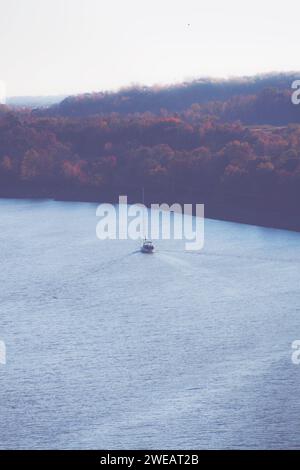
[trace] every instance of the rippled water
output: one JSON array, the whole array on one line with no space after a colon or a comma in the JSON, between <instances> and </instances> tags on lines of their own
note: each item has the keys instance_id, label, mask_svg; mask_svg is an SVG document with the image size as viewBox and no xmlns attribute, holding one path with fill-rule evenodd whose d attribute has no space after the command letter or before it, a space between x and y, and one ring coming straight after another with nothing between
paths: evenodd
<instances>
[{"instance_id":1,"label":"rippled water","mask_svg":"<svg viewBox=\"0 0 300 470\"><path fill-rule=\"evenodd\" d=\"M300 416L300 367L291 363L291 341L300 338L300 234L218 221L205 220L205 248L199 253L185 252L181 241L157 242L157 253L151 256L138 253L135 241L98 241L95 235L96 220L94 204L44 201L0 200L0 219L0 339L7 343L7 365L0 365L0 448L186 448L300 448L299 422Z\"/></svg>"}]
</instances>

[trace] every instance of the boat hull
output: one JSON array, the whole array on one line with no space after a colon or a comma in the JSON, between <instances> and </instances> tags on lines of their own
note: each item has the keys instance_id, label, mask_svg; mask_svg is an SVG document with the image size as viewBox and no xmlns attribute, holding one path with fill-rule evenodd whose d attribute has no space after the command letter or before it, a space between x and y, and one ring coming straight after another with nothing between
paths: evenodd
<instances>
[{"instance_id":1,"label":"boat hull","mask_svg":"<svg viewBox=\"0 0 300 470\"><path fill-rule=\"evenodd\" d=\"M152 254L154 251L153 247L152 249L142 247L141 250L142 253L148 254Z\"/></svg>"}]
</instances>

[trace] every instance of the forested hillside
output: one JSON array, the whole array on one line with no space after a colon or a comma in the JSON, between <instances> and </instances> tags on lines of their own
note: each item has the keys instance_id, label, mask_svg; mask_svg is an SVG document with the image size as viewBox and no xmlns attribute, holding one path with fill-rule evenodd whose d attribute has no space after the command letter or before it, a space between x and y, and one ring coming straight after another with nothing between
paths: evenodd
<instances>
[{"instance_id":1,"label":"forested hillside","mask_svg":"<svg viewBox=\"0 0 300 470\"><path fill-rule=\"evenodd\" d=\"M119 194L127 194L133 200L139 200L142 186L146 187L147 201L174 202L205 202L209 215L262 224L298 228L300 189L300 106L292 105L290 88L281 86L282 77L278 77L277 85L254 92L254 88L261 84L260 79L247 83L243 92L222 100L217 96L212 100L205 99L191 103L190 99L180 101L173 88L168 95L175 111L167 110L164 100L159 110L125 112L126 105L116 112L87 113L87 104L93 104L93 99L81 97L69 99L77 111L62 116L66 103L43 110L22 109L18 111L5 106L0 106L0 196L26 197L50 197L81 200L116 200ZM136 94L134 103L139 103L140 110L148 106L147 99L139 101ZM236 84L220 89L236 93ZM98 107L102 99L98 97L94 100ZM170 97L173 92L175 96L173 103Z\"/></svg>"}]
</instances>

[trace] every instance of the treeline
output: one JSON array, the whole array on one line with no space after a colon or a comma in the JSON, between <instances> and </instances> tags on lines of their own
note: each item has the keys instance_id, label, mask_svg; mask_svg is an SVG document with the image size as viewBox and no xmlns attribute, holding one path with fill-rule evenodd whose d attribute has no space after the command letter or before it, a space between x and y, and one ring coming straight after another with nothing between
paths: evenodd
<instances>
[{"instance_id":1,"label":"treeline","mask_svg":"<svg viewBox=\"0 0 300 470\"><path fill-rule=\"evenodd\" d=\"M0 195L16 197L50 197L77 200L116 200L119 194L126 194L134 201L140 200L141 188L145 187L148 202L205 202L208 215L270 225L300 228L300 222L293 223L300 214L298 203L300 199L300 142L299 107L292 105L292 112L285 101L289 92L278 89L266 89L255 95L235 97L223 102L217 101L204 104L195 103L181 112L139 113L125 115L117 113L82 118L68 117L41 116L30 110L16 111L4 106L0 107ZM279 124L295 123L281 126L261 125L273 118ZM291 120L290 111L295 117Z\"/></svg>"},{"instance_id":2,"label":"treeline","mask_svg":"<svg viewBox=\"0 0 300 470\"><path fill-rule=\"evenodd\" d=\"M194 104L203 104L212 101L226 101L236 96L256 95L266 88L275 88L279 91L289 91L294 80L299 78L299 74L291 73L289 74L273 74L242 78L224 80L202 79L171 86L162 86L146 87L136 86L122 89L117 92L93 93L67 97L58 104L38 113L50 116L73 117L83 117L105 114L114 112L124 114L142 113L149 112L157 114L164 112L182 112Z\"/></svg>"}]
</instances>

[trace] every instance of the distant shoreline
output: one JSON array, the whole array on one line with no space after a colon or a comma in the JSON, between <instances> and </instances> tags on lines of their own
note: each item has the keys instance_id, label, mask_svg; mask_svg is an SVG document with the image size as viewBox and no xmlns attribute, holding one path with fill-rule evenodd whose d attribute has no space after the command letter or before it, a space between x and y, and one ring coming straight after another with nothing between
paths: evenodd
<instances>
[{"instance_id":1,"label":"distant shoreline","mask_svg":"<svg viewBox=\"0 0 300 470\"><path fill-rule=\"evenodd\" d=\"M153 203L159 204L166 203L170 205L176 203L183 204L188 203L192 204L201 203L205 204L205 217L212 219L245 224L249 225L300 232L300 215L292 212L286 212L283 216L283 212L272 210L269 208L257 208L239 205L234 201L226 201L208 200L187 196L176 199L161 195L155 198L147 197L145 203L148 207ZM61 191L55 194L49 191L41 189L37 191L32 191L27 188L23 188L19 190L4 190L1 188L0 193L0 199L29 199L38 200L47 199L55 201L68 202L96 203L94 204L106 203L117 204L119 195L115 193L92 194L90 191L81 194L69 193ZM128 195L128 204L141 203L141 197L139 192L135 191ZM123 191L120 191L120 196L127 193Z\"/></svg>"}]
</instances>

